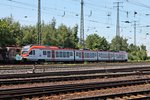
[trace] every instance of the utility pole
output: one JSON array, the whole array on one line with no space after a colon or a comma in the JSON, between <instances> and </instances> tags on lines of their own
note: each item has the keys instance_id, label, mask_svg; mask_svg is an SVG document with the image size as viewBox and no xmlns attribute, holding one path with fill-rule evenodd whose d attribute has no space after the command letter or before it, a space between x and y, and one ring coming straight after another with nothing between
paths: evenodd
<instances>
[{"instance_id":1,"label":"utility pole","mask_svg":"<svg viewBox=\"0 0 150 100\"><path fill-rule=\"evenodd\" d=\"M137 24L135 20L134 22L134 44L136 47L136 28Z\"/></svg>"},{"instance_id":2,"label":"utility pole","mask_svg":"<svg viewBox=\"0 0 150 100\"><path fill-rule=\"evenodd\" d=\"M119 11L120 7L123 7L119 5L121 4L119 3L123 3L121 2L115 2L113 3L118 5L114 7L117 7L117 16L116 29L116 36L119 36L120 38L120 20Z\"/></svg>"},{"instance_id":3,"label":"utility pole","mask_svg":"<svg viewBox=\"0 0 150 100\"><path fill-rule=\"evenodd\" d=\"M38 0L38 45L41 45L41 0Z\"/></svg>"},{"instance_id":4,"label":"utility pole","mask_svg":"<svg viewBox=\"0 0 150 100\"><path fill-rule=\"evenodd\" d=\"M81 44L82 48L85 48L84 39L84 6L83 8L84 4L84 2L85 1L81 0L81 13L80 26L80 46Z\"/></svg>"},{"instance_id":5,"label":"utility pole","mask_svg":"<svg viewBox=\"0 0 150 100\"><path fill-rule=\"evenodd\" d=\"M134 44L136 47L136 31L137 25L137 21L131 21L133 22L125 21L125 23L134 23L132 25L134 29ZM148 27L149 27L149 26L148 25Z\"/></svg>"}]
</instances>

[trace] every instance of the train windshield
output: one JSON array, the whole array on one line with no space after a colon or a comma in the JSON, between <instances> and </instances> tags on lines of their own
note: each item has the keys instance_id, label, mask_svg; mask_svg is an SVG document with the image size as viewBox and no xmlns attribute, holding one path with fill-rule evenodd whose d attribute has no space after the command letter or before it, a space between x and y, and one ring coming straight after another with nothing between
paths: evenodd
<instances>
[{"instance_id":1,"label":"train windshield","mask_svg":"<svg viewBox=\"0 0 150 100\"><path fill-rule=\"evenodd\" d=\"M31 46L24 46L22 49L22 54L24 54L28 53L28 51L30 47Z\"/></svg>"},{"instance_id":2,"label":"train windshield","mask_svg":"<svg viewBox=\"0 0 150 100\"><path fill-rule=\"evenodd\" d=\"M26 51L22 51L22 55L23 54L29 53Z\"/></svg>"}]
</instances>

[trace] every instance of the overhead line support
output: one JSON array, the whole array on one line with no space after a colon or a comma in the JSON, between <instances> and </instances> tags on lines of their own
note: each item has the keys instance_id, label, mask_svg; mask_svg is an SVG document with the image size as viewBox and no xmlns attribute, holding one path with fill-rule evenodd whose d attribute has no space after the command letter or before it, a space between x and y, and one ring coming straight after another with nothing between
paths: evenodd
<instances>
[{"instance_id":1,"label":"overhead line support","mask_svg":"<svg viewBox=\"0 0 150 100\"><path fill-rule=\"evenodd\" d=\"M116 29L116 36L119 36L120 38L120 12L119 14L120 10L120 7L123 7L119 5L124 2L115 2L113 3L118 5L114 7L117 7L117 16Z\"/></svg>"},{"instance_id":2,"label":"overhead line support","mask_svg":"<svg viewBox=\"0 0 150 100\"><path fill-rule=\"evenodd\" d=\"M84 6L83 8L84 4L84 2L85 1L81 0L81 13L80 26L80 46L83 48L85 48L84 37Z\"/></svg>"},{"instance_id":3,"label":"overhead line support","mask_svg":"<svg viewBox=\"0 0 150 100\"><path fill-rule=\"evenodd\" d=\"M38 45L41 45L41 36L42 38L41 31L41 0L38 0Z\"/></svg>"}]
</instances>

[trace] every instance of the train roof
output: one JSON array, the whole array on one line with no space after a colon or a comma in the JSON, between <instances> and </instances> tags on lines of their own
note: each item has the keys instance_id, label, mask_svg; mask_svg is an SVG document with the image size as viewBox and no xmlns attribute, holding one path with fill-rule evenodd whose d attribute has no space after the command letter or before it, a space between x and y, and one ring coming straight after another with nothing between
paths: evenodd
<instances>
[{"instance_id":1,"label":"train roof","mask_svg":"<svg viewBox=\"0 0 150 100\"><path fill-rule=\"evenodd\" d=\"M107 50L109 51L98 50L94 50L84 49L80 49L66 48L54 46L50 46L38 45L27 45L23 47L28 47L33 49L37 48L35 49L46 49L59 50L70 50L83 51L96 52L106 52L119 53L128 53L125 51L113 51Z\"/></svg>"},{"instance_id":2,"label":"train roof","mask_svg":"<svg viewBox=\"0 0 150 100\"><path fill-rule=\"evenodd\" d=\"M75 49L69 48L65 48L54 46L49 46L37 45L33 45L29 47L33 48L42 49L46 49L59 50L73 50Z\"/></svg>"}]
</instances>

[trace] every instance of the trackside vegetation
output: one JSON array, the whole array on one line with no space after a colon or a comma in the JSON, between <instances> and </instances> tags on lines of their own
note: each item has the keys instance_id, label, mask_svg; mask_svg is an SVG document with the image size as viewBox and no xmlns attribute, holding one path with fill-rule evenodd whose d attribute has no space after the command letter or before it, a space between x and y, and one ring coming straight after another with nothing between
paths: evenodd
<instances>
[{"instance_id":1,"label":"trackside vegetation","mask_svg":"<svg viewBox=\"0 0 150 100\"><path fill-rule=\"evenodd\" d=\"M16 21L11 17L7 17L5 18L1 18L0 21L0 47L11 46L22 46L30 44L37 44L37 25L33 25L23 26L18 22ZM132 44L129 44L127 39L125 39L122 37L115 37L111 40L110 44L105 37L102 37L100 36L96 33L91 34L86 37L85 42L85 46L87 49L94 50L103 50L122 51L127 51L128 53L129 60L141 61L145 60L150 59L148 56L147 58L147 53L146 46L142 45L140 46L136 46ZM71 48L80 49L78 33L78 25L74 25L74 27L69 27L63 24L62 24L57 27L56 26L56 19L54 18L47 24L46 25L43 21L41 25L42 31L42 43L43 45L58 46L66 48Z\"/></svg>"}]
</instances>

